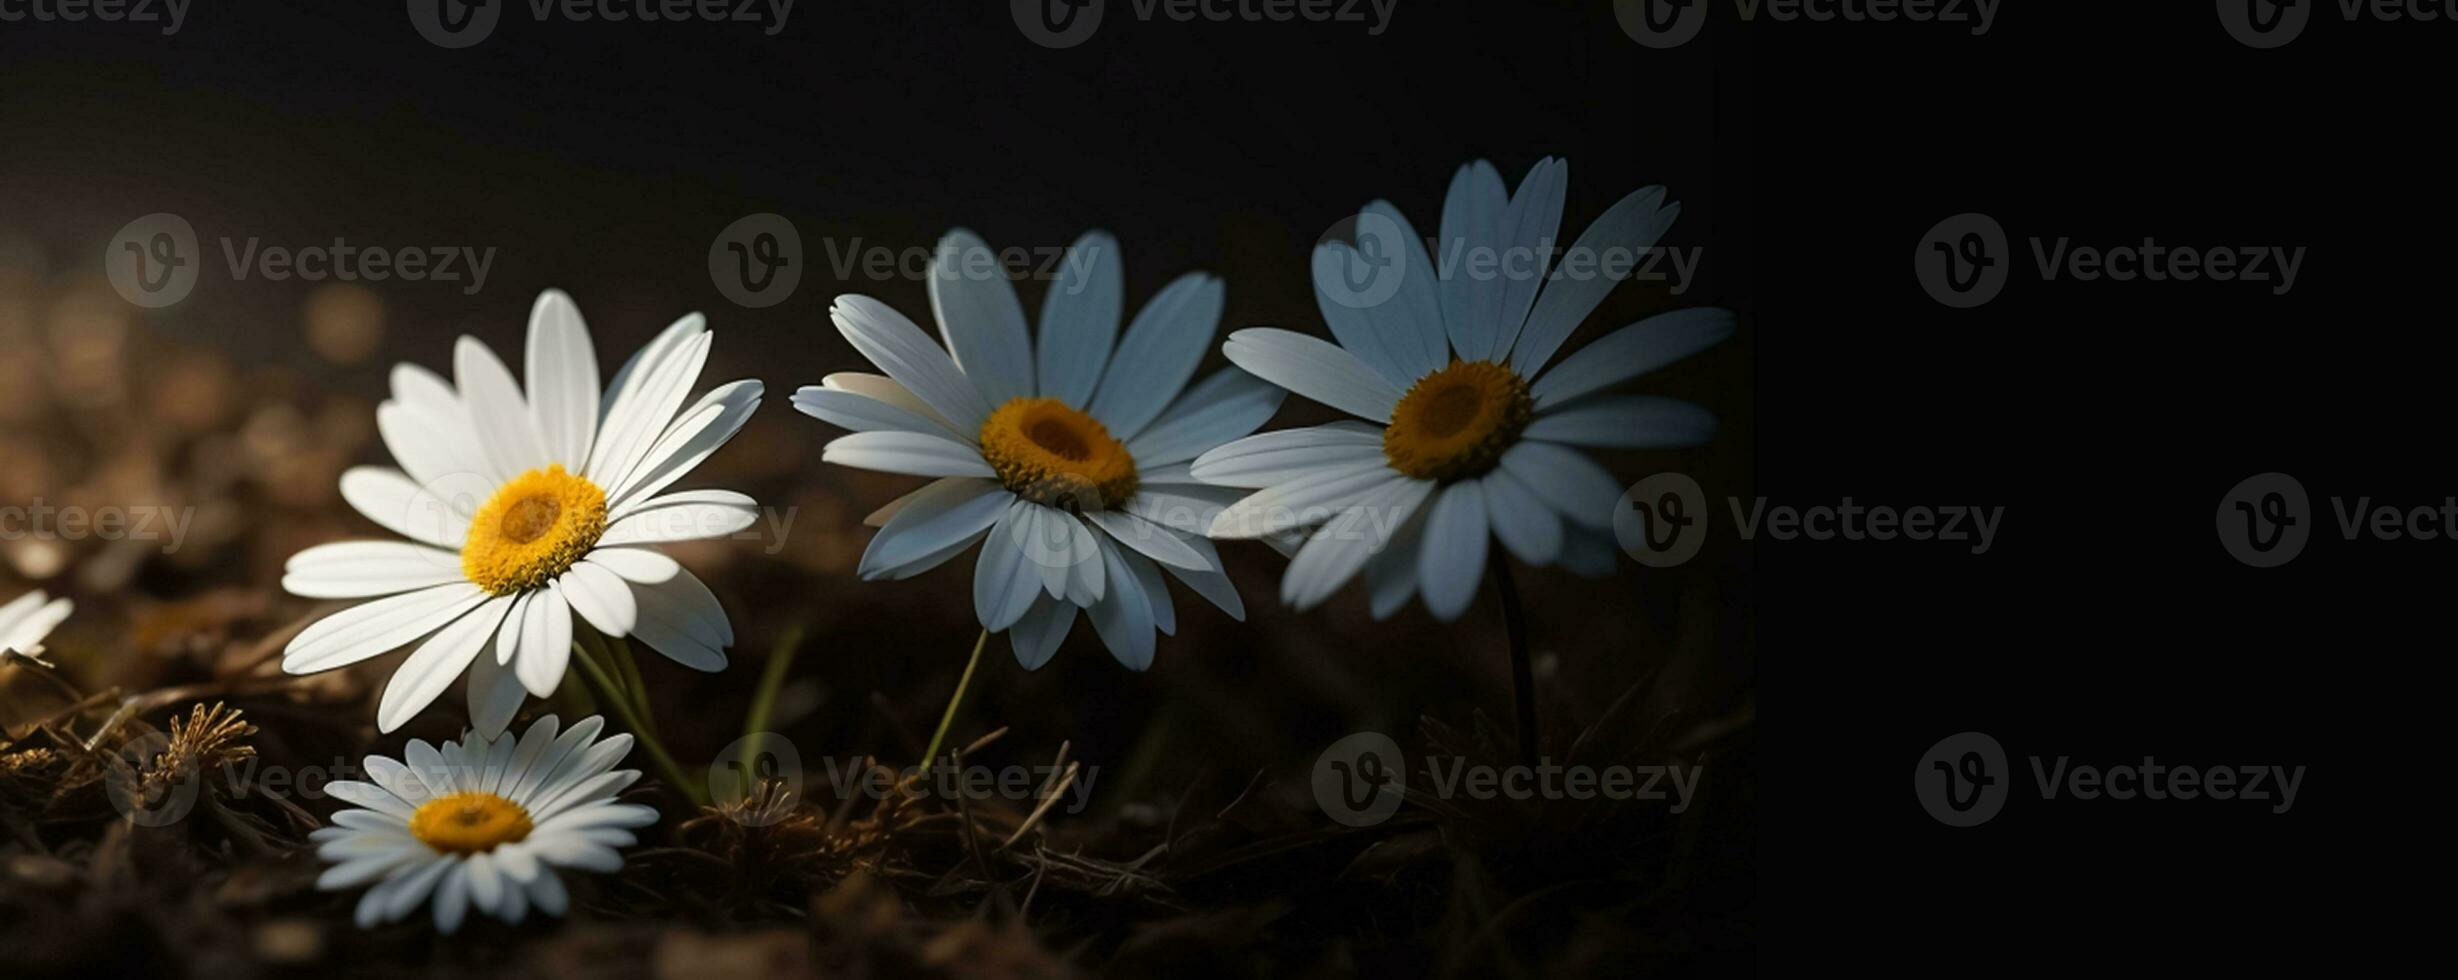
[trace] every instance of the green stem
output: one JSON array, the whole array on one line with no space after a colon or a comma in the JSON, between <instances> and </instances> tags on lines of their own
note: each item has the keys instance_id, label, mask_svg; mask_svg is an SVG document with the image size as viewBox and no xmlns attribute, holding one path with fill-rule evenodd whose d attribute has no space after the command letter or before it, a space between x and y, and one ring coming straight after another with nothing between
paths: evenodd
<instances>
[{"instance_id":1,"label":"green stem","mask_svg":"<svg viewBox=\"0 0 2458 980\"><path fill-rule=\"evenodd\" d=\"M948 703L941 720L924 753L923 766L925 773L932 766L958 711L968 687L980 663L983 651L991 634L985 629L979 635L967 665Z\"/></svg>"},{"instance_id":2,"label":"green stem","mask_svg":"<svg viewBox=\"0 0 2458 980\"><path fill-rule=\"evenodd\" d=\"M641 715L630 700L626 698L605 665L599 663L583 643L574 643L575 660L581 665L584 675L601 691L601 699L611 705L638 742L648 753L652 763L675 792L696 805L706 805L706 800L701 787L686 776L682 768L667 751L653 731L644 724Z\"/></svg>"},{"instance_id":3,"label":"green stem","mask_svg":"<svg viewBox=\"0 0 2458 980\"><path fill-rule=\"evenodd\" d=\"M1502 606L1512 666L1515 718L1520 757L1523 764L1535 766L1538 751L1532 668L1527 644L1525 620L1520 598L1505 558L1498 548L1489 550L1489 572L1495 584Z\"/></svg>"},{"instance_id":4,"label":"green stem","mask_svg":"<svg viewBox=\"0 0 2458 980\"><path fill-rule=\"evenodd\" d=\"M775 703L803 637L803 625L795 624L787 627L773 651L764 669L745 720L744 736L748 741L743 756L749 759L760 759Z\"/></svg>"}]
</instances>

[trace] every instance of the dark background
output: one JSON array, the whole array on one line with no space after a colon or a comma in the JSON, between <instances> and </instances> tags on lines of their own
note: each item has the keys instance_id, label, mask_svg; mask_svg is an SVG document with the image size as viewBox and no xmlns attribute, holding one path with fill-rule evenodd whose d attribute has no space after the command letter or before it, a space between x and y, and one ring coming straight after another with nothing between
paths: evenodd
<instances>
[{"instance_id":1,"label":"dark background","mask_svg":"<svg viewBox=\"0 0 2458 980\"><path fill-rule=\"evenodd\" d=\"M746 212L783 212L804 235L915 247L962 223L997 245L1058 245L1097 225L1126 245L1131 305L1190 267L1228 274L1231 324L1319 329L1300 259L1323 226L1379 195L1428 226L1455 165L1485 155L1513 181L1543 153L1573 161L1566 233L1634 186L1664 182L1686 206L1671 241L1708 249L1702 280L1684 296L1620 289L1590 329L1672 305L1723 304L1744 312L1740 338L1663 380L1725 418L1724 438L1700 453L1614 464L1630 478L1658 466L1705 474L1710 495L1766 493L1777 503L2003 504L2008 518L1989 555L1943 545L1717 541L1704 562L1668 575L1627 566L1603 587L1545 572L1528 579L1539 638L1607 694L1657 662L1684 590L1724 612L1712 703L1752 684L1760 575L1778 645L1763 774L1770 948L1820 965L1868 949L1905 973L2141 964L2271 967L2361 959L2412 919L2359 884L2418 875L2407 826L2427 813L2447 544L2316 541L2287 568L2244 568L2213 539L2212 513L2229 486L2266 469L2298 475L2325 521L2331 495L2424 505L2449 492L2441 154L2449 23L2342 23L2328 6L2290 47L2257 52L2230 39L2205 4L2008 4L1986 37L1946 24L1739 23L1719 4L1702 38L1669 52L1632 44L1602 4L1401 4L1385 37L1348 25L1107 24L1089 45L1057 52L1027 43L998 4L803 4L778 38L744 25L504 25L474 50L424 44L393 8L196 10L175 39L106 30L0 30L0 226L35 239L66 276L129 216L180 211L204 234L502 246L486 292L408 285L385 292L394 330L364 367L320 365L294 342L300 287L207 280L150 328L251 359L284 360L372 400L389 360L442 364L446 335L467 329L508 350L536 287L573 290L610 358L685 308L709 310L722 337L711 378L758 374L773 393L859 363L823 320L828 295L857 288L918 314L919 283L834 283L817 267L782 307L733 309L702 274L709 237ZM1375 631L1354 594L1305 619L1275 608L1273 561L1233 566L1256 617L1224 638L1170 641L1145 679L1114 670L1084 634L1042 675L996 670L982 712L1118 755L1156 709L1273 692L1292 702L1282 732L1189 710L1190 740L1235 769L1435 704L1505 711L1489 605L1446 631L1404 613L1402 634ZM924 713L971 635L958 603L938 603L936 623L865 624L865 610L901 616L960 585L945 573L894 588L823 579L844 638L820 659L846 689L909 690ZM2028 264L2032 234L2089 244L2276 245L2309 249L2292 293L2244 283L2042 282ZM2294 811L2218 801L2041 802L2027 784L2032 754L2090 764L2307 765ZM2017 760L2015 799L1983 828L1943 828L1916 805L1904 773L1941 736L1986 730ZM1908 268L1920 235L1950 213L1991 212L2018 242L2006 293L1976 311L1932 303ZM897 488L827 475L811 456L790 479L877 502ZM752 649L788 596L728 597Z\"/></svg>"}]
</instances>

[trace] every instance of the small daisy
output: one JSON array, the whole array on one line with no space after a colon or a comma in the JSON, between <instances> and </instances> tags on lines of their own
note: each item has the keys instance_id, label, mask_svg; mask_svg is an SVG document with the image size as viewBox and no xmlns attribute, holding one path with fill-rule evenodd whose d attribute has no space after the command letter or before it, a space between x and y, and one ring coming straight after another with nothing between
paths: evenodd
<instances>
[{"instance_id":1,"label":"small daisy","mask_svg":"<svg viewBox=\"0 0 2458 980\"><path fill-rule=\"evenodd\" d=\"M653 824L660 814L650 806L616 802L615 796L641 776L637 770L613 770L633 745L630 734L597 741L603 719L592 716L559 733L557 717L550 715L533 722L526 733L488 738L472 733L438 748L418 739L409 742L400 761L372 754L363 760L370 781L336 780L326 785L332 796L354 806L334 813L330 825L310 833L320 858L333 864L316 882L322 890L343 890L373 883L358 903L355 922L362 928L401 920L432 895L434 923L443 934L457 930L469 908L518 924L532 907L550 916L562 916L570 901L558 873L562 868L608 874L623 867L618 849L637 842L629 828Z\"/></svg>"},{"instance_id":2,"label":"small daisy","mask_svg":"<svg viewBox=\"0 0 2458 980\"><path fill-rule=\"evenodd\" d=\"M22 595L0 607L0 660L12 654L37 663L48 664L41 656L45 649L43 644L49 633L73 612L73 602L66 598L52 599L41 589Z\"/></svg>"},{"instance_id":3,"label":"small daisy","mask_svg":"<svg viewBox=\"0 0 2458 980\"><path fill-rule=\"evenodd\" d=\"M1487 562L1489 534L1524 562L1602 575L1613 567L1609 531L1621 488L1605 469L1574 448L1653 448L1698 445L1713 433L1714 417L1698 406L1666 398L1606 393L1609 388L1728 338L1735 322L1728 310L1690 309L1654 316L1599 338L1545 371L1546 364L1618 281L1601 271L1634 261L1656 242L1679 212L1658 186L1631 193L1588 227L1547 278L1547 256L1560 223L1568 166L1552 157L1538 163L1512 196L1488 162L1462 167L1451 184L1441 221L1442 276L1406 219L1387 201L1368 205L1358 226L1375 240L1366 251L1336 241L1319 246L1312 258L1318 305L1339 344L1280 329L1240 329L1223 346L1233 363L1292 392L1365 419L1261 434L1206 452L1190 468L1196 478L1257 491L1217 515L1209 529L1216 539L1306 534L1282 582L1282 599L1298 609L1312 608L1364 570L1376 618L1389 616L1418 593L1438 620L1453 621L1467 608ZM1354 272L1371 256L1390 256L1361 290Z\"/></svg>"},{"instance_id":4,"label":"small daisy","mask_svg":"<svg viewBox=\"0 0 2458 980\"><path fill-rule=\"evenodd\" d=\"M393 675L378 705L379 728L391 732L423 709L466 670L471 721L484 736L501 733L527 694L548 697L566 675L576 614L605 636L633 636L689 668L720 671L734 634L723 610L705 585L651 544L728 535L754 523L757 505L743 494L717 490L663 491L727 442L756 408L763 388L758 381L735 381L686 403L713 341L697 313L666 328L617 373L603 400L590 336L569 296L550 289L533 306L527 342L527 392L485 344L464 335L455 347L455 384L415 365L399 365L391 375L393 398L377 409L378 430L402 468L359 467L342 474L339 492L360 514L411 541L338 542L306 549L287 562L284 588L310 598L380 598L330 616L302 631L285 649L283 669L299 675L346 666L427 638Z\"/></svg>"},{"instance_id":5,"label":"small daisy","mask_svg":"<svg viewBox=\"0 0 2458 980\"><path fill-rule=\"evenodd\" d=\"M900 580L936 567L980 541L973 590L978 621L989 632L1008 631L1014 654L1028 670L1047 662L1084 609L1112 655L1133 670L1150 667L1158 632L1174 634L1175 620L1162 569L1236 618L1244 609L1202 527L1233 495L1201 484L1187 473L1187 460L1265 423L1285 397L1278 389L1232 367L1187 387L1217 328L1225 300L1221 280L1198 272L1180 276L1139 312L1121 335L1123 272L1116 242L1103 232L1087 233L1074 244L1044 303L1037 346L1013 287L980 238L959 229L941 240L927 285L945 350L905 316L868 296L839 295L830 317L855 348L887 374L837 373L793 396L799 410L855 432L828 443L823 459L848 466L938 479L871 516L880 528L858 566L865 580Z\"/></svg>"}]
</instances>

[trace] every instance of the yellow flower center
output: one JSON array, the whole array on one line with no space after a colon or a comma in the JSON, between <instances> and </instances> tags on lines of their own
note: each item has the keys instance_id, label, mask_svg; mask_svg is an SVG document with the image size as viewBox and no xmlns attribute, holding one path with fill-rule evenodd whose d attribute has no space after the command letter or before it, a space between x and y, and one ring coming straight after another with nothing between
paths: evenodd
<instances>
[{"instance_id":1,"label":"yellow flower center","mask_svg":"<svg viewBox=\"0 0 2458 980\"><path fill-rule=\"evenodd\" d=\"M493 793L474 791L464 791L434 798L419 807L410 818L409 829L416 838L440 853L470 854L488 852L501 845L524 840L534 827L529 815L521 806Z\"/></svg>"},{"instance_id":2,"label":"yellow flower center","mask_svg":"<svg viewBox=\"0 0 2458 980\"><path fill-rule=\"evenodd\" d=\"M1480 475L1491 470L1530 422L1534 405L1526 382L1506 367L1490 361L1457 361L1418 380L1398 401L1383 439L1386 457L1392 468L1411 477L1447 482Z\"/></svg>"},{"instance_id":3,"label":"yellow flower center","mask_svg":"<svg viewBox=\"0 0 2458 980\"><path fill-rule=\"evenodd\" d=\"M464 573L468 580L493 595L501 596L544 585L567 570L594 546L605 529L607 513L604 492L588 480L568 473L558 463L541 470L529 470L503 485L476 513L461 553Z\"/></svg>"},{"instance_id":4,"label":"yellow flower center","mask_svg":"<svg viewBox=\"0 0 2458 980\"><path fill-rule=\"evenodd\" d=\"M1096 420L1056 399L1023 397L1010 400L992 413L979 432L984 456L1007 489L1034 502L1076 511L1108 509L1125 501L1139 486L1133 456Z\"/></svg>"}]
</instances>

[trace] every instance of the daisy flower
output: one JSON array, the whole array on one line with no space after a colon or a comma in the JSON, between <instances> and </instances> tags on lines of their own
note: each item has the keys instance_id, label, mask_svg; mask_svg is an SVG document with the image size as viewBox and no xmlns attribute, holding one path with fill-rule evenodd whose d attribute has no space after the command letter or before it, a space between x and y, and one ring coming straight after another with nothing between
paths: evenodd
<instances>
[{"instance_id":1,"label":"daisy flower","mask_svg":"<svg viewBox=\"0 0 2458 980\"><path fill-rule=\"evenodd\" d=\"M432 896L434 924L443 934L456 931L470 908L518 924L532 907L550 916L562 916L570 901L559 874L563 869L608 873L623 867L618 849L637 842L629 829L655 823L660 813L650 806L617 802L614 796L640 777L640 771L612 769L632 747L630 734L597 741L603 720L592 715L563 732L552 714L532 723L524 734L487 737L472 732L438 747L413 739L400 760L370 754L363 763L370 781L336 780L326 784L331 795L353 806L335 813L330 825L309 834L320 858L332 864L316 882L322 890L345 890L373 883L357 904L355 920L362 929L402 919Z\"/></svg>"},{"instance_id":2,"label":"daisy flower","mask_svg":"<svg viewBox=\"0 0 2458 980\"><path fill-rule=\"evenodd\" d=\"M714 489L660 493L727 442L758 405L760 382L736 380L686 403L713 340L696 313L669 326L617 372L604 398L588 331L568 295L549 289L533 306L526 346L527 392L485 344L464 335L455 348L454 381L405 363L391 373L392 398L377 409L378 429L401 468L357 467L342 474L339 492L362 515L409 541L353 541L311 547L289 559L285 589L310 598L373 598L312 624L287 645L283 669L298 675L344 667L426 638L392 675L378 706L378 726L389 733L422 710L466 670L469 717L484 736L502 732L527 694L548 697L566 674L576 615L607 637L633 636L686 667L719 671L734 636L726 615L706 586L652 544L727 535L753 524L757 506L747 495Z\"/></svg>"},{"instance_id":3,"label":"daisy flower","mask_svg":"<svg viewBox=\"0 0 2458 980\"><path fill-rule=\"evenodd\" d=\"M1340 241L1320 245L1312 258L1318 305L1338 344L1280 329L1235 331L1223 346L1233 363L1288 390L1363 419L1255 435L1202 454L1190 469L1198 479L1257 491L1216 515L1209 532L1218 539L1305 534L1282 581L1282 599L1300 610L1317 605L1363 570L1376 618L1385 618L1419 593L1435 618L1449 622L1466 610L1487 561L1489 536L1526 563L1601 574L1613 567L1609 532L1621 485L1577 448L1651 448L1696 445L1711 436L1715 420L1698 406L1666 398L1606 393L1609 388L1728 338L1735 322L1728 310L1692 309L1655 316L1606 335L1546 369L1563 344L1616 284L1615 264L1633 262L1658 240L1679 211L1657 186L1624 197L1587 228L1547 276L1547 258L1563 212L1567 164L1548 157L1509 195L1496 169L1483 161L1461 168L1450 185L1441 220L1442 276L1404 216L1388 202L1371 203L1359 216L1362 250ZM1362 290L1353 272L1383 259Z\"/></svg>"},{"instance_id":4,"label":"daisy flower","mask_svg":"<svg viewBox=\"0 0 2458 980\"><path fill-rule=\"evenodd\" d=\"M827 444L823 459L840 465L937 479L871 516L879 527L857 569L865 580L901 580L940 565L980 542L972 587L977 616L986 632L1008 631L1014 654L1026 669L1038 668L1056 651L1082 609L1116 660L1137 671L1152 664L1157 631L1174 634L1175 618L1162 570L1238 619L1244 609L1202 527L1232 497L1189 476L1186 461L1267 422L1284 397L1278 389L1232 367L1187 386L1215 333L1225 298L1219 278L1191 272L1168 284L1121 332L1123 276L1118 247L1107 233L1089 232L1074 244L1043 305L1038 343L1029 335L1023 306L986 244L962 229L940 241L927 286L945 350L906 317L866 295L839 295L830 316L848 341L886 374L841 373L794 394L797 409L855 432Z\"/></svg>"},{"instance_id":5,"label":"daisy flower","mask_svg":"<svg viewBox=\"0 0 2458 980\"><path fill-rule=\"evenodd\" d=\"M13 654L34 662L48 664L41 657L47 635L71 614L74 604L67 598L52 599L41 589L17 597L0 607L0 659Z\"/></svg>"}]
</instances>

